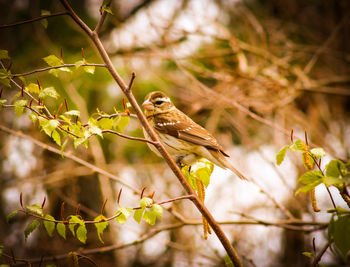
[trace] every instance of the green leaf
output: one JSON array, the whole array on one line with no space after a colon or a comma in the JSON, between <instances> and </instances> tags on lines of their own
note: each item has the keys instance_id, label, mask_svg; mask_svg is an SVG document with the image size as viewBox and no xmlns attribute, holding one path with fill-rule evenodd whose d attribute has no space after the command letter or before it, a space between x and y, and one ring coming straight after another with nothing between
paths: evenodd
<instances>
[{"instance_id":1,"label":"green leaf","mask_svg":"<svg viewBox=\"0 0 350 267\"><path fill-rule=\"evenodd\" d=\"M74 142L73 143L75 148L77 148L79 145L84 144L85 147L87 147L88 139L84 137L80 138L78 138L74 139Z\"/></svg>"},{"instance_id":2,"label":"green leaf","mask_svg":"<svg viewBox=\"0 0 350 267\"><path fill-rule=\"evenodd\" d=\"M321 171L309 171L305 173L298 179L298 183L299 182L305 185L308 184L312 183L319 180L322 182L323 176Z\"/></svg>"},{"instance_id":3,"label":"green leaf","mask_svg":"<svg viewBox=\"0 0 350 267\"><path fill-rule=\"evenodd\" d=\"M48 24L48 23L47 19L43 19L42 18L41 23L45 29L47 28ZM51 14L50 11L45 10L41 10L41 16L49 15Z\"/></svg>"},{"instance_id":4,"label":"green leaf","mask_svg":"<svg viewBox=\"0 0 350 267\"><path fill-rule=\"evenodd\" d=\"M47 29L48 25L48 23L47 19L43 19L40 21L44 28Z\"/></svg>"},{"instance_id":5,"label":"green leaf","mask_svg":"<svg viewBox=\"0 0 350 267\"><path fill-rule=\"evenodd\" d=\"M68 115L80 117L80 111L76 110L71 110L64 113L67 115Z\"/></svg>"},{"instance_id":6,"label":"green leaf","mask_svg":"<svg viewBox=\"0 0 350 267\"><path fill-rule=\"evenodd\" d=\"M150 225L154 225L156 220L156 214L150 211L146 210L145 211L143 217L144 221L150 224Z\"/></svg>"},{"instance_id":7,"label":"green leaf","mask_svg":"<svg viewBox=\"0 0 350 267\"><path fill-rule=\"evenodd\" d=\"M28 84L25 88L26 91L30 93L40 94L38 93L40 93L40 89L38 85L34 83L29 83L31 84Z\"/></svg>"},{"instance_id":8,"label":"green leaf","mask_svg":"<svg viewBox=\"0 0 350 267\"><path fill-rule=\"evenodd\" d=\"M58 77L59 71L58 69L51 69L50 68L49 73L55 76L56 77Z\"/></svg>"},{"instance_id":9,"label":"green leaf","mask_svg":"<svg viewBox=\"0 0 350 267\"><path fill-rule=\"evenodd\" d=\"M95 134L98 135L103 138L102 131L98 126L98 122L95 119L91 118L90 118L88 122L89 128L90 129L88 129L91 134Z\"/></svg>"},{"instance_id":10,"label":"green leaf","mask_svg":"<svg viewBox=\"0 0 350 267\"><path fill-rule=\"evenodd\" d=\"M14 103L15 107L15 112L18 117L21 116L27 103L27 100L19 100Z\"/></svg>"},{"instance_id":11,"label":"green leaf","mask_svg":"<svg viewBox=\"0 0 350 267\"><path fill-rule=\"evenodd\" d=\"M40 225L40 222L38 220L34 219L34 220L30 222L27 226L24 231L25 237L26 240L30 234Z\"/></svg>"},{"instance_id":12,"label":"green leaf","mask_svg":"<svg viewBox=\"0 0 350 267\"><path fill-rule=\"evenodd\" d=\"M46 134L51 137L51 136L53 132L59 125L59 121L57 120L47 120L41 117L38 117L40 125Z\"/></svg>"},{"instance_id":13,"label":"green leaf","mask_svg":"<svg viewBox=\"0 0 350 267\"><path fill-rule=\"evenodd\" d=\"M38 119L38 115L35 113L31 113L28 115L32 122L35 124L35 123Z\"/></svg>"},{"instance_id":14,"label":"green leaf","mask_svg":"<svg viewBox=\"0 0 350 267\"><path fill-rule=\"evenodd\" d=\"M71 215L69 218L69 226L68 226L74 237L75 235L75 226L78 225L82 226L85 225L84 221L81 219L76 215Z\"/></svg>"},{"instance_id":15,"label":"green leaf","mask_svg":"<svg viewBox=\"0 0 350 267\"><path fill-rule=\"evenodd\" d=\"M65 72L71 72L71 70L67 67L62 67L57 70L59 70Z\"/></svg>"},{"instance_id":16,"label":"green leaf","mask_svg":"<svg viewBox=\"0 0 350 267\"><path fill-rule=\"evenodd\" d=\"M99 222L94 224L97 230L98 237L101 243L105 243L104 242L101 237L104 231L107 227L109 225L108 221L104 221L107 219L102 215L98 215L94 220L94 221Z\"/></svg>"},{"instance_id":17,"label":"green leaf","mask_svg":"<svg viewBox=\"0 0 350 267\"><path fill-rule=\"evenodd\" d=\"M156 216L157 217L160 219L162 218L163 208L163 207L157 204L154 204L152 207L151 211L152 209L152 211Z\"/></svg>"},{"instance_id":18,"label":"green leaf","mask_svg":"<svg viewBox=\"0 0 350 267\"><path fill-rule=\"evenodd\" d=\"M47 97L51 97L56 99L60 96L59 95L54 88L55 87L48 87L44 89L39 93L39 98L42 99L46 98Z\"/></svg>"},{"instance_id":19,"label":"green leaf","mask_svg":"<svg viewBox=\"0 0 350 267\"><path fill-rule=\"evenodd\" d=\"M289 147L289 145L287 145L283 147L276 155L276 164L279 165L283 162L287 151Z\"/></svg>"},{"instance_id":20,"label":"green leaf","mask_svg":"<svg viewBox=\"0 0 350 267\"><path fill-rule=\"evenodd\" d=\"M64 158L64 154L63 156L64 150L68 142L68 139L66 139L61 147L61 157Z\"/></svg>"},{"instance_id":21,"label":"green leaf","mask_svg":"<svg viewBox=\"0 0 350 267\"><path fill-rule=\"evenodd\" d=\"M111 130L113 127L113 119L109 118L103 118L98 121L98 125L101 129L106 130Z\"/></svg>"},{"instance_id":22,"label":"green leaf","mask_svg":"<svg viewBox=\"0 0 350 267\"><path fill-rule=\"evenodd\" d=\"M323 179L323 182L327 187L330 186L340 185L344 183L345 181L344 179L336 177L329 176L325 176Z\"/></svg>"},{"instance_id":23,"label":"green leaf","mask_svg":"<svg viewBox=\"0 0 350 267\"><path fill-rule=\"evenodd\" d=\"M84 60L80 60L74 63L76 68L78 69L80 67L84 64L85 64L85 61Z\"/></svg>"},{"instance_id":24,"label":"green leaf","mask_svg":"<svg viewBox=\"0 0 350 267\"><path fill-rule=\"evenodd\" d=\"M344 169L344 163L337 159L330 161L326 166L326 176L339 177L343 176L342 175L342 169Z\"/></svg>"},{"instance_id":25,"label":"green leaf","mask_svg":"<svg viewBox=\"0 0 350 267\"><path fill-rule=\"evenodd\" d=\"M66 238L66 226L62 223L57 223L56 228L56 229L60 236L62 236L65 240Z\"/></svg>"},{"instance_id":26,"label":"green leaf","mask_svg":"<svg viewBox=\"0 0 350 267\"><path fill-rule=\"evenodd\" d=\"M143 197L139 202L140 206L143 208L147 207L153 204L153 200L151 198Z\"/></svg>"},{"instance_id":27,"label":"green leaf","mask_svg":"<svg viewBox=\"0 0 350 267\"><path fill-rule=\"evenodd\" d=\"M32 212L41 216L43 216L43 211L41 205L37 204L32 204L34 205L26 206L26 210L27 209Z\"/></svg>"},{"instance_id":28,"label":"green leaf","mask_svg":"<svg viewBox=\"0 0 350 267\"><path fill-rule=\"evenodd\" d=\"M8 87L11 87L10 82L10 76L11 72L9 71L4 70L6 69L0 69L0 83L1 83Z\"/></svg>"},{"instance_id":29,"label":"green leaf","mask_svg":"<svg viewBox=\"0 0 350 267\"><path fill-rule=\"evenodd\" d=\"M57 145L61 146L61 137L59 133L57 132L59 131L53 130L52 135L53 140L55 141Z\"/></svg>"},{"instance_id":30,"label":"green leaf","mask_svg":"<svg viewBox=\"0 0 350 267\"><path fill-rule=\"evenodd\" d=\"M6 220L8 224L12 218L18 213L18 210L15 210L13 211L9 214L7 215Z\"/></svg>"},{"instance_id":31,"label":"green leaf","mask_svg":"<svg viewBox=\"0 0 350 267\"><path fill-rule=\"evenodd\" d=\"M133 213L133 209L131 208L129 208L121 207L116 213L115 215L119 213L121 214L115 218L117 222L117 223L122 224L124 224L127 220L129 216Z\"/></svg>"},{"instance_id":32,"label":"green leaf","mask_svg":"<svg viewBox=\"0 0 350 267\"><path fill-rule=\"evenodd\" d=\"M0 59L9 59L10 57L8 55L8 51L6 50L1 50L0 48Z\"/></svg>"},{"instance_id":33,"label":"green leaf","mask_svg":"<svg viewBox=\"0 0 350 267\"><path fill-rule=\"evenodd\" d=\"M310 150L311 154L318 158L320 158L326 156L326 154L323 148L314 148Z\"/></svg>"},{"instance_id":34,"label":"green leaf","mask_svg":"<svg viewBox=\"0 0 350 267\"><path fill-rule=\"evenodd\" d=\"M206 188L209 184L210 182L210 178L212 171L213 173L214 166L211 162L205 159L201 159L197 161L191 166L191 175L200 180L204 185Z\"/></svg>"},{"instance_id":35,"label":"green leaf","mask_svg":"<svg viewBox=\"0 0 350 267\"><path fill-rule=\"evenodd\" d=\"M86 243L87 235L87 230L85 224L84 225L80 225L77 229L76 233L78 240L84 244Z\"/></svg>"},{"instance_id":36,"label":"green leaf","mask_svg":"<svg viewBox=\"0 0 350 267\"><path fill-rule=\"evenodd\" d=\"M295 192L295 196L296 195L300 193L304 193L308 192L314 188L321 183L322 183L322 180L318 180L314 182L306 185L306 186L300 188Z\"/></svg>"},{"instance_id":37,"label":"green leaf","mask_svg":"<svg viewBox=\"0 0 350 267\"><path fill-rule=\"evenodd\" d=\"M336 247L340 250L343 256L345 261L346 261L346 257L350 249L350 240L349 236L350 232L350 216L341 216L336 219L337 220L332 220L329 226L329 232L330 236L334 239L334 243Z\"/></svg>"},{"instance_id":38,"label":"green leaf","mask_svg":"<svg viewBox=\"0 0 350 267\"><path fill-rule=\"evenodd\" d=\"M110 7L104 5L103 7L102 5L102 11L107 11L105 12L109 13L113 15L113 13Z\"/></svg>"},{"instance_id":39,"label":"green leaf","mask_svg":"<svg viewBox=\"0 0 350 267\"><path fill-rule=\"evenodd\" d=\"M43 58L43 59L48 65L52 67L56 67L61 65L63 64L62 60L57 57L54 55L50 55L48 56Z\"/></svg>"},{"instance_id":40,"label":"green leaf","mask_svg":"<svg viewBox=\"0 0 350 267\"><path fill-rule=\"evenodd\" d=\"M181 170L184 175L190 184L191 186L194 190L197 190L196 179L190 172L190 167L189 165L185 165L185 166L181 168Z\"/></svg>"},{"instance_id":41,"label":"green leaf","mask_svg":"<svg viewBox=\"0 0 350 267\"><path fill-rule=\"evenodd\" d=\"M128 124L130 120L131 119L127 116L119 116L115 118L114 119L114 127L117 131L122 132L124 132L124 130Z\"/></svg>"},{"instance_id":42,"label":"green leaf","mask_svg":"<svg viewBox=\"0 0 350 267\"><path fill-rule=\"evenodd\" d=\"M294 152L301 151L299 152L304 152L304 149L306 145L304 142L299 139L300 140L295 141L289 148L289 149Z\"/></svg>"},{"instance_id":43,"label":"green leaf","mask_svg":"<svg viewBox=\"0 0 350 267\"><path fill-rule=\"evenodd\" d=\"M95 70L95 66L83 66L84 71L91 74L94 74Z\"/></svg>"},{"instance_id":44,"label":"green leaf","mask_svg":"<svg viewBox=\"0 0 350 267\"><path fill-rule=\"evenodd\" d=\"M52 237L53 232L55 228L55 222L51 221L48 221L44 220L43 223L46 230L49 236ZM48 214L46 214L44 218L50 220L55 220L54 217Z\"/></svg>"},{"instance_id":45,"label":"green leaf","mask_svg":"<svg viewBox=\"0 0 350 267\"><path fill-rule=\"evenodd\" d=\"M145 210L145 208L141 208L139 209L135 209L134 215L133 216L134 220L138 223L140 223L143 216L143 214Z\"/></svg>"}]
</instances>

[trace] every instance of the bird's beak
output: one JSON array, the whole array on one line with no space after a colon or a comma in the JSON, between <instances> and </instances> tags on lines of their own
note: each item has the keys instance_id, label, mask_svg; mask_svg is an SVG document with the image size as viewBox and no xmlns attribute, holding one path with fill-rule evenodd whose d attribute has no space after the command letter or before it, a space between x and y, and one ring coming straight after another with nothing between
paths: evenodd
<instances>
[{"instance_id":1,"label":"bird's beak","mask_svg":"<svg viewBox=\"0 0 350 267\"><path fill-rule=\"evenodd\" d=\"M153 110L154 108L153 103L148 100L146 100L142 105L145 110Z\"/></svg>"}]
</instances>

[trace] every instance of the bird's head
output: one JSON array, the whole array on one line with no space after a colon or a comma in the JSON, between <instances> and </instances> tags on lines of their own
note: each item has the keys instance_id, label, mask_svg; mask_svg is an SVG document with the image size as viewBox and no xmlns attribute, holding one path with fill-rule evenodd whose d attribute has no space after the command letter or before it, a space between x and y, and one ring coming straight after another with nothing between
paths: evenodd
<instances>
[{"instance_id":1,"label":"bird's head","mask_svg":"<svg viewBox=\"0 0 350 267\"><path fill-rule=\"evenodd\" d=\"M175 108L174 104L171 101L169 97L162 92L158 91L157 91L149 93L146 97L145 100L142 105L145 111L146 116L150 116L168 112Z\"/></svg>"}]
</instances>

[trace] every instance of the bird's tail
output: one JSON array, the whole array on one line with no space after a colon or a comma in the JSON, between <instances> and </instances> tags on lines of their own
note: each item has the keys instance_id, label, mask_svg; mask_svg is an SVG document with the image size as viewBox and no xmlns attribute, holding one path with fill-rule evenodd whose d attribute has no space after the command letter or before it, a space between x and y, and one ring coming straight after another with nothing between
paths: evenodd
<instances>
[{"instance_id":1,"label":"bird's tail","mask_svg":"<svg viewBox=\"0 0 350 267\"><path fill-rule=\"evenodd\" d=\"M208 150L215 160L212 162L222 168L227 169L227 168L231 170L234 173L241 179L244 180L248 180L244 175L233 166L221 152L222 151L212 150Z\"/></svg>"}]
</instances>

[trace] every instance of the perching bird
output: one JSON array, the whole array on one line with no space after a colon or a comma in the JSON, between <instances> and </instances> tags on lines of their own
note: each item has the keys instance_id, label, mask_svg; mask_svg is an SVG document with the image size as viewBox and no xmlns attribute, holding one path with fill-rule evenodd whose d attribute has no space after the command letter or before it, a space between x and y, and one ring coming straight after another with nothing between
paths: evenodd
<instances>
[{"instance_id":1,"label":"perching bird","mask_svg":"<svg viewBox=\"0 0 350 267\"><path fill-rule=\"evenodd\" d=\"M233 167L231 163L227 159L228 155L213 136L205 129L196 123L186 115L175 107L168 96L166 96L163 92L155 91L147 95L143 104L143 106L148 121L158 135L168 151L178 164L182 163L186 165L191 165L197 160L201 158L205 158L221 168L232 170L239 178L247 180L238 170ZM153 145L149 145L150 149L158 155L160 156L159 152ZM144 131L145 136L149 137L145 130Z\"/></svg>"}]
</instances>

